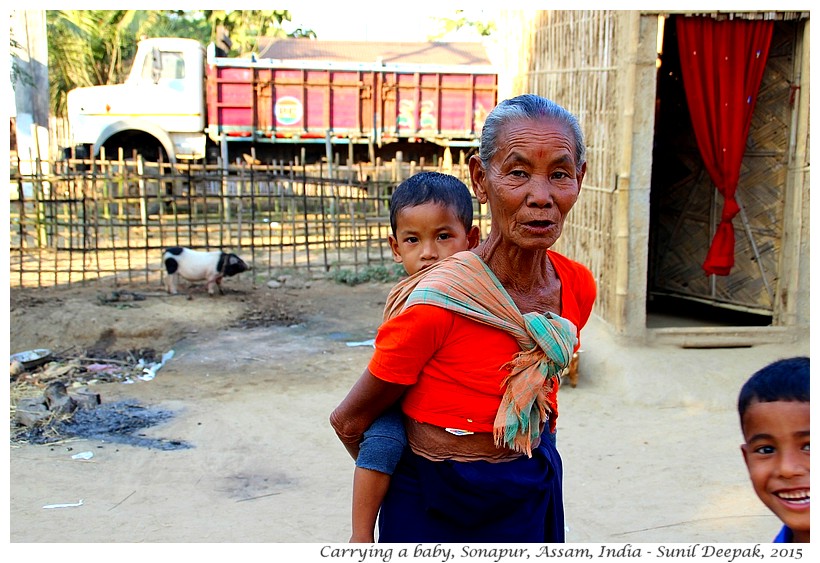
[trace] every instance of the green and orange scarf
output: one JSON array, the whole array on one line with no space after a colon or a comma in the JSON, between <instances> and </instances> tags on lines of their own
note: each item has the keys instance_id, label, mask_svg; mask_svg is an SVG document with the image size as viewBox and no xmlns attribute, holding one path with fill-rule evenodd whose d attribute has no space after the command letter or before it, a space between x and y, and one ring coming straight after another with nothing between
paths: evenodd
<instances>
[{"instance_id":1,"label":"green and orange scarf","mask_svg":"<svg viewBox=\"0 0 820 563\"><path fill-rule=\"evenodd\" d=\"M406 308L418 304L439 306L482 323L504 330L516 338L521 350L505 367L511 369L504 381L505 389L494 423L494 438L496 445L531 455L533 441L539 436L541 423L546 423L550 411L556 415L550 418L550 431L554 432L557 414L557 397L551 392L562 370L569 364L577 339L575 325L567 319L551 313L521 313L495 275L477 254L467 251L456 254L398 283L389 294L385 309L385 320L391 318Z\"/></svg>"}]
</instances>

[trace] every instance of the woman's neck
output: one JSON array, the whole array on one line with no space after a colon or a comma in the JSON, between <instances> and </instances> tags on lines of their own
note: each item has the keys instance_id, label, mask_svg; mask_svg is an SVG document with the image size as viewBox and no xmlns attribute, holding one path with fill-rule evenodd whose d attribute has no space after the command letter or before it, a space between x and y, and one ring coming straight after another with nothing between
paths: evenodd
<instances>
[{"instance_id":1,"label":"woman's neck","mask_svg":"<svg viewBox=\"0 0 820 563\"><path fill-rule=\"evenodd\" d=\"M490 238L474 250L494 273L522 313L535 311L539 312L550 311L560 314L560 284L545 249L528 250L515 246L504 246L501 242Z\"/></svg>"}]
</instances>

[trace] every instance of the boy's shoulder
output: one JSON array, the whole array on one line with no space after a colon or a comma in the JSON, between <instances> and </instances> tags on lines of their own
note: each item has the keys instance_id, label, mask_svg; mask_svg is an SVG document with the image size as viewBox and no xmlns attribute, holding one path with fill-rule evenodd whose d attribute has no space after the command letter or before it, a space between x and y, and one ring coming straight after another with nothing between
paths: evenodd
<instances>
[{"instance_id":1,"label":"boy's shoulder","mask_svg":"<svg viewBox=\"0 0 820 563\"><path fill-rule=\"evenodd\" d=\"M788 526L784 525L781 529L777 536L774 538L773 543L793 543L793 532Z\"/></svg>"}]
</instances>

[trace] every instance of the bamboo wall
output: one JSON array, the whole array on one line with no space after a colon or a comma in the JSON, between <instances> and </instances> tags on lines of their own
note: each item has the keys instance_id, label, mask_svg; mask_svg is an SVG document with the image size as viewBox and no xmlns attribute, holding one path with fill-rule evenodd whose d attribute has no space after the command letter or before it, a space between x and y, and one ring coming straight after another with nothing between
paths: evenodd
<instances>
[{"instance_id":1,"label":"bamboo wall","mask_svg":"<svg viewBox=\"0 0 820 563\"><path fill-rule=\"evenodd\" d=\"M614 284L601 282L615 279L618 256L615 252L615 227L617 162L620 133L618 112L621 106L618 88L620 65L623 60L623 18L617 12L595 11L546 11L524 12L508 12L501 27L503 38L499 43L508 45L504 55L508 62L517 61L517 77L508 79L512 89L510 95L536 93L556 101L578 117L585 135L588 167L579 199L568 218L561 238L555 247L559 252L588 265L600 287L594 311L604 319L611 319L615 313Z\"/></svg>"},{"instance_id":2,"label":"bamboo wall","mask_svg":"<svg viewBox=\"0 0 820 563\"><path fill-rule=\"evenodd\" d=\"M593 312L612 326L617 334L647 338L648 257L653 243L650 239L650 193L653 181L653 154L655 142L658 47L664 13L633 11L529 11L505 11L499 22L495 59L505 69L499 79L499 98L506 98L523 93L535 93L555 100L578 117L586 137L588 169L577 204L568 217L563 234L555 248L590 267L600 290ZM777 289L770 288L776 295L772 315L775 326L808 326L809 287L808 212L805 202L809 200L808 175L809 118L808 91L809 29L808 12L765 12L705 14L717 17L761 17L778 20L801 19L804 25L798 28L795 78L787 83L793 93L790 106L796 108L788 125L789 148L782 231L784 250L777 266Z\"/></svg>"}]
</instances>

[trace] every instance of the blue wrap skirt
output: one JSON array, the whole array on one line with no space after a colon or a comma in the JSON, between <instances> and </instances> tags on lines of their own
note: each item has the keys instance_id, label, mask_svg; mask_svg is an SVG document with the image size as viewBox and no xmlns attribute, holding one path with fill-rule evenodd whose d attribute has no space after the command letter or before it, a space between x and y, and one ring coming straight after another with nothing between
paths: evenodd
<instances>
[{"instance_id":1,"label":"blue wrap skirt","mask_svg":"<svg viewBox=\"0 0 820 563\"><path fill-rule=\"evenodd\" d=\"M530 458L523 456L511 461L494 463L483 461L466 462L450 461L434 462L415 454L407 447L393 475L388 492L380 510L378 526L379 532L378 541L384 543L465 543L469 542L516 543L556 543L565 541L561 458L552 440L545 436Z\"/></svg>"}]
</instances>

